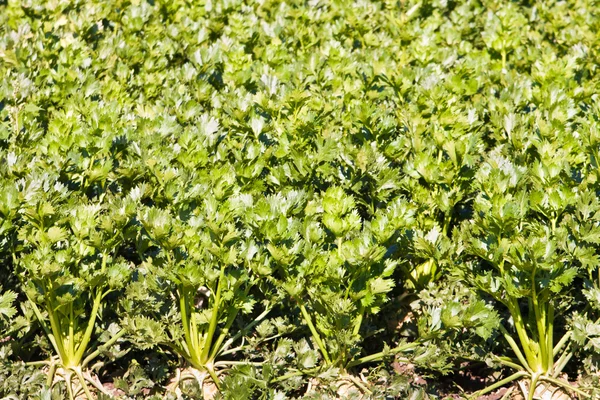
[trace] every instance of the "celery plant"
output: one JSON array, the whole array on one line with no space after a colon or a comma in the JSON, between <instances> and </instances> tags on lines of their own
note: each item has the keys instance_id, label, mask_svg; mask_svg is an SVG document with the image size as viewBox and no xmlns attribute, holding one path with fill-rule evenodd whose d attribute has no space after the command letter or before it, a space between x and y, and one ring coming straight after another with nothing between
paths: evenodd
<instances>
[{"instance_id":1,"label":"celery plant","mask_svg":"<svg viewBox=\"0 0 600 400\"><path fill-rule=\"evenodd\" d=\"M516 379L528 378L530 383L526 397L532 400L536 391L558 387L586 395L584 391L557 378L572 356L568 345L572 334L569 329L557 338L559 331L556 327L556 309L562 296L582 270L589 257L588 250L578 247L573 235L569 233L576 208L585 194L572 190L570 186L574 184L568 171L568 158L563 154L542 154L541 159L529 169L511 161L504 155L507 150L500 147L491 152L477 175L475 185L480 192L475 200L473 219L462 226L462 248L465 253L479 257L463 263L462 275L477 288L488 294L505 306L511 317L508 324L500 325L500 331L514 353L514 357L504 356L495 357L501 364L516 369L516 373L478 393L483 394Z\"/></svg>"},{"instance_id":2,"label":"celery plant","mask_svg":"<svg viewBox=\"0 0 600 400\"><path fill-rule=\"evenodd\" d=\"M178 324L173 326L172 321L159 315L153 320L142 317L135 318L133 323L139 331L150 330L155 344L165 345L185 359L191 368L178 379L196 379L202 390L206 376L210 376L216 386L220 387L219 375L230 366L246 363L242 361L228 360L227 356L235 355L245 346L238 343L249 330L260 322L269 312L268 306L243 327L233 329L239 313L252 314L256 302L249 292L259 277L254 271L259 270L264 258L248 234L247 226L243 222L250 198L235 197L220 203L210 195L190 213L188 219L175 218L171 211L157 208L149 208L139 215L148 241L146 245L147 266L156 280L162 283L165 298L169 298L169 291L175 301L179 316Z\"/></svg>"},{"instance_id":3,"label":"celery plant","mask_svg":"<svg viewBox=\"0 0 600 400\"><path fill-rule=\"evenodd\" d=\"M78 397L78 391L83 391L88 399L93 398L87 384L91 384L101 391L106 391L92 376L89 371L90 365L103 350L109 349L126 333L123 329L105 324L102 329L108 333L109 339L101 344L94 341L105 307L107 296L122 289L128 280L131 273L130 265L118 255L128 233L133 209L132 204L109 195L98 201L87 201L59 184L48 186L48 177L40 176L27 181L21 191L22 204L20 208L25 220L19 231L20 244L13 253L13 261L22 280L25 292L39 322L48 337L55 353L48 361L41 362L49 367L47 382L51 387L57 378L64 379L70 400Z\"/></svg>"},{"instance_id":4,"label":"celery plant","mask_svg":"<svg viewBox=\"0 0 600 400\"><path fill-rule=\"evenodd\" d=\"M414 343L406 344L371 355L361 355L359 344L368 332L363 331L365 318L377 314L394 284L391 276L396 266L396 261L385 258L386 246L398 232L409 224L413 217L412 211L402 199L397 199L387 209L380 212L370 221L362 221L355 208L354 199L338 187L331 187L321 196L295 191L267 198L263 204L257 207L260 237L266 241L278 285L297 307L315 345L322 357L321 366L302 367L276 380L333 368L337 369L343 377L350 379L364 390L369 390L347 373L350 369L364 363L380 360L386 356L414 348Z\"/></svg>"}]
</instances>

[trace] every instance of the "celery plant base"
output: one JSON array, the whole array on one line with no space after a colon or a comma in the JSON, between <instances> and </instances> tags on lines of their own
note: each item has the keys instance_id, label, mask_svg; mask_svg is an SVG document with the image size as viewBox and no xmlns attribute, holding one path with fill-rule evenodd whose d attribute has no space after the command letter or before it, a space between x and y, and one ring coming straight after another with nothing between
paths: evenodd
<instances>
[{"instance_id":1,"label":"celery plant base","mask_svg":"<svg viewBox=\"0 0 600 400\"><path fill-rule=\"evenodd\" d=\"M564 388L543 381L537 383L531 395L533 399L548 400L569 400L573 398L569 394ZM531 384L527 385L527 382L519 381L518 383L519 387L525 398L528 398L531 392Z\"/></svg>"},{"instance_id":2,"label":"celery plant base","mask_svg":"<svg viewBox=\"0 0 600 400\"><path fill-rule=\"evenodd\" d=\"M203 399L209 400L214 398L219 391L218 385L207 370L201 370L189 365L188 367L177 369L175 375L171 380L167 386L167 390L170 392L175 393L178 398L181 398L183 394L182 385L187 381L194 381L198 386L201 392Z\"/></svg>"},{"instance_id":3,"label":"celery plant base","mask_svg":"<svg viewBox=\"0 0 600 400\"><path fill-rule=\"evenodd\" d=\"M89 371L85 371L78 367L71 367L67 368L54 364L50 364L47 369L46 373L48 374L47 381L49 387L53 387L61 382L65 382L65 389L67 392L70 400L82 399L91 400L95 398L91 393L88 385L90 385L100 392L113 398L114 394L107 390L100 382L98 378Z\"/></svg>"}]
</instances>

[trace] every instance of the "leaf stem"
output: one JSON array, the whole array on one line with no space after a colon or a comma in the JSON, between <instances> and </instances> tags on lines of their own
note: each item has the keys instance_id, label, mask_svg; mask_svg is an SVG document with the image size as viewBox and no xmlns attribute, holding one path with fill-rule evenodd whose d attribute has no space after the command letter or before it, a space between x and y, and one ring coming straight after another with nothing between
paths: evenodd
<instances>
[{"instance_id":1,"label":"leaf stem","mask_svg":"<svg viewBox=\"0 0 600 400\"><path fill-rule=\"evenodd\" d=\"M64 346L65 345L60 323L54 314L52 305L50 303L49 299L46 299L46 308L50 322L52 333L52 337L56 345L56 349L60 358L62 363L68 363L69 356Z\"/></svg>"},{"instance_id":2,"label":"leaf stem","mask_svg":"<svg viewBox=\"0 0 600 400\"><path fill-rule=\"evenodd\" d=\"M528 366L528 370L532 372L539 369L539 361L536 354L532 354L531 344L531 340L528 336L517 299L511 298L509 305L512 307L510 307L511 315L513 316L515 328L519 337L520 342L521 342L524 354L527 361L523 364ZM512 338L504 328L505 336L511 345L516 354L518 350L517 356L522 355L518 347ZM513 345L508 339L509 337L512 341Z\"/></svg>"},{"instance_id":3,"label":"leaf stem","mask_svg":"<svg viewBox=\"0 0 600 400\"><path fill-rule=\"evenodd\" d=\"M514 369L518 371L523 371L525 366L519 365L513 362L500 357L496 357L497 361L504 365Z\"/></svg>"},{"instance_id":4,"label":"leaf stem","mask_svg":"<svg viewBox=\"0 0 600 400\"><path fill-rule=\"evenodd\" d=\"M36 303L31 299L27 293L26 294L27 298L33 309L35 315L43 329L48 337L54 349L59 357L62 353L59 349L58 344L51 330L46 323Z\"/></svg>"},{"instance_id":5,"label":"leaf stem","mask_svg":"<svg viewBox=\"0 0 600 400\"><path fill-rule=\"evenodd\" d=\"M573 386L566 382L544 375L540 376L540 380L541 379L562 387L568 390L570 390L579 394L587 398L591 398L591 395L585 392L580 389Z\"/></svg>"},{"instance_id":6,"label":"leaf stem","mask_svg":"<svg viewBox=\"0 0 600 400\"><path fill-rule=\"evenodd\" d=\"M547 358L546 363L546 372L551 371L554 365L554 354L553 350L554 330L554 305L549 301L546 317L547 326L546 329L546 341L544 344L546 351Z\"/></svg>"},{"instance_id":7,"label":"leaf stem","mask_svg":"<svg viewBox=\"0 0 600 400\"><path fill-rule=\"evenodd\" d=\"M53 383L57 365L56 363L52 363L51 365L50 363L49 371L48 371L46 383L49 388L51 388Z\"/></svg>"},{"instance_id":8,"label":"leaf stem","mask_svg":"<svg viewBox=\"0 0 600 400\"><path fill-rule=\"evenodd\" d=\"M88 400L93 400L93 397L91 393L81 372L80 368L76 367L77 368L73 368L73 370L77 376Z\"/></svg>"},{"instance_id":9,"label":"leaf stem","mask_svg":"<svg viewBox=\"0 0 600 400\"><path fill-rule=\"evenodd\" d=\"M553 356L559 355L558 354L564 346L570 339L572 334L572 331L567 331L563 336L553 349Z\"/></svg>"},{"instance_id":10,"label":"leaf stem","mask_svg":"<svg viewBox=\"0 0 600 400\"><path fill-rule=\"evenodd\" d=\"M213 382L219 391L220 391L220 384L219 379L212 365L206 367L206 369L210 375L213 381Z\"/></svg>"},{"instance_id":11,"label":"leaf stem","mask_svg":"<svg viewBox=\"0 0 600 400\"><path fill-rule=\"evenodd\" d=\"M355 377L350 375L348 375L347 378L351 381L364 393L370 396L373 394L362 382Z\"/></svg>"},{"instance_id":12,"label":"leaf stem","mask_svg":"<svg viewBox=\"0 0 600 400\"><path fill-rule=\"evenodd\" d=\"M218 284L217 285L217 292L216 292L211 318L205 340L200 358L203 363L207 362L213 339L214 334L217 326L219 313L219 309L221 304L221 293L225 278L225 267L224 263L221 267Z\"/></svg>"},{"instance_id":13,"label":"leaf stem","mask_svg":"<svg viewBox=\"0 0 600 400\"><path fill-rule=\"evenodd\" d=\"M187 306L188 301L187 296L187 289L184 284L180 284L179 291L180 312L181 316L184 333L184 339L187 345L187 357L192 359L196 358L195 355L190 330L190 323Z\"/></svg>"},{"instance_id":14,"label":"leaf stem","mask_svg":"<svg viewBox=\"0 0 600 400\"><path fill-rule=\"evenodd\" d=\"M416 342L411 342L413 343L408 343L397 347L393 349L376 353L356 359L351 361L347 364L347 368L349 368L360 365L362 364L379 360L388 355L394 355L403 351L409 350L418 346L420 344Z\"/></svg>"},{"instance_id":15,"label":"leaf stem","mask_svg":"<svg viewBox=\"0 0 600 400\"><path fill-rule=\"evenodd\" d=\"M239 311L236 307L232 306L227 309L227 320L217 339L214 343L209 356L209 360L214 360L218 353L221 345L223 341L226 337Z\"/></svg>"},{"instance_id":16,"label":"leaf stem","mask_svg":"<svg viewBox=\"0 0 600 400\"><path fill-rule=\"evenodd\" d=\"M365 309L365 308L361 303L361 307L360 305L358 316L354 323L355 324L354 326L353 333L354 335L358 335L360 331L360 329L364 315Z\"/></svg>"},{"instance_id":17,"label":"leaf stem","mask_svg":"<svg viewBox=\"0 0 600 400\"><path fill-rule=\"evenodd\" d=\"M533 400L534 398L534 396L537 385L538 380L540 375L538 373L534 373L532 376L530 385L529 390L528 396L528 400Z\"/></svg>"},{"instance_id":18,"label":"leaf stem","mask_svg":"<svg viewBox=\"0 0 600 400\"><path fill-rule=\"evenodd\" d=\"M215 356L219 354L225 354L228 350L230 346L246 332L247 332L259 323L268 315L271 310L270 306L262 313L250 323L242 329L237 332L234 336L227 340L220 350ZM277 335L276 337L281 335Z\"/></svg>"},{"instance_id":19,"label":"leaf stem","mask_svg":"<svg viewBox=\"0 0 600 400\"><path fill-rule=\"evenodd\" d=\"M82 367L84 367L102 352L102 350L109 348L111 346L119 339L125 334L125 330L121 328L121 330L105 343L97 348L96 350L87 356L81 364Z\"/></svg>"},{"instance_id":20,"label":"leaf stem","mask_svg":"<svg viewBox=\"0 0 600 400\"><path fill-rule=\"evenodd\" d=\"M66 365L69 366L78 365L88 345L92 335L94 329L95 323L97 316L103 293L101 289L97 289L97 293L95 298L86 329L83 337L75 353L74 360L72 360L73 365ZM106 262L103 258L103 264Z\"/></svg>"},{"instance_id":21,"label":"leaf stem","mask_svg":"<svg viewBox=\"0 0 600 400\"><path fill-rule=\"evenodd\" d=\"M70 400L74 400L73 390L72 387L71 372L67 372L65 375L65 379L66 387L68 394Z\"/></svg>"},{"instance_id":22,"label":"leaf stem","mask_svg":"<svg viewBox=\"0 0 600 400\"><path fill-rule=\"evenodd\" d=\"M327 364L329 365L331 364L331 360L325 346L322 341L304 305L305 304L300 303L299 307L304 318L312 334L315 341L319 347L324 358Z\"/></svg>"},{"instance_id":23,"label":"leaf stem","mask_svg":"<svg viewBox=\"0 0 600 400\"><path fill-rule=\"evenodd\" d=\"M573 356L573 352L567 352L563 353L554 366L553 374L552 375L553 377L557 377L562 371L568 362L572 357Z\"/></svg>"},{"instance_id":24,"label":"leaf stem","mask_svg":"<svg viewBox=\"0 0 600 400\"><path fill-rule=\"evenodd\" d=\"M69 324L68 343L68 347L70 351L70 357L74 356L73 352L75 347L74 328L74 323L73 304L71 301L69 304Z\"/></svg>"},{"instance_id":25,"label":"leaf stem","mask_svg":"<svg viewBox=\"0 0 600 400\"><path fill-rule=\"evenodd\" d=\"M243 365L241 366L247 365L256 366L260 366L264 365L264 362L260 362L240 361L235 361L226 360L222 361L219 361L214 363L214 367L221 366L225 366L232 365L230 366Z\"/></svg>"},{"instance_id":26,"label":"leaf stem","mask_svg":"<svg viewBox=\"0 0 600 400\"><path fill-rule=\"evenodd\" d=\"M529 375L526 371L518 371L512 375L485 388L479 391L473 395L473 398L477 397L478 398L504 385L522 377Z\"/></svg>"},{"instance_id":27,"label":"leaf stem","mask_svg":"<svg viewBox=\"0 0 600 400\"><path fill-rule=\"evenodd\" d=\"M547 368L548 362L546 328L546 314L540 304L539 304L535 278L537 268L534 266L531 273L531 283L532 303L536 321L538 345L539 357L536 357L535 371L545 373L549 370Z\"/></svg>"},{"instance_id":28,"label":"leaf stem","mask_svg":"<svg viewBox=\"0 0 600 400\"><path fill-rule=\"evenodd\" d=\"M524 356L516 342L508 332L504 326L500 323L499 328L500 330L513 351L523 366L529 373L533 373L530 366L528 362Z\"/></svg>"}]
</instances>

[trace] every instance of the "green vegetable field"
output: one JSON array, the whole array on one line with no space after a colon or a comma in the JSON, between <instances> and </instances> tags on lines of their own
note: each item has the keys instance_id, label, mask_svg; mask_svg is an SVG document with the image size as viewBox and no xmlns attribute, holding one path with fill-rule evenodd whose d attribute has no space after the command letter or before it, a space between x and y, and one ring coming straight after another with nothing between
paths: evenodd
<instances>
[{"instance_id":1,"label":"green vegetable field","mask_svg":"<svg viewBox=\"0 0 600 400\"><path fill-rule=\"evenodd\" d=\"M585 0L0 0L0 400L183 399L425 399L536 400L600 399L600 1Z\"/></svg>"}]
</instances>

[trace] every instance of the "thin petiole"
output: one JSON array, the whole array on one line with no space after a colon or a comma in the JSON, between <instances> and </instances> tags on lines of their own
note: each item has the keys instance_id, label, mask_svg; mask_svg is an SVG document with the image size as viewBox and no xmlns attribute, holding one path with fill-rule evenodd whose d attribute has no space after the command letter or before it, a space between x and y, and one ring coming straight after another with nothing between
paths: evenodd
<instances>
[{"instance_id":1,"label":"thin petiole","mask_svg":"<svg viewBox=\"0 0 600 400\"><path fill-rule=\"evenodd\" d=\"M568 331L553 348L553 354L555 358L561 350L571 337L572 333L572 331Z\"/></svg>"},{"instance_id":2,"label":"thin petiole","mask_svg":"<svg viewBox=\"0 0 600 400\"><path fill-rule=\"evenodd\" d=\"M510 334L507 331L501 323L499 326L500 330L512 349L515 354L524 367L529 373L533 373L527 361L521 352L517 344Z\"/></svg>"},{"instance_id":3,"label":"thin petiole","mask_svg":"<svg viewBox=\"0 0 600 400\"><path fill-rule=\"evenodd\" d=\"M374 354L357 359L351 361L347 364L347 368L349 368L366 363L375 361L379 360L388 355L393 355L399 353L403 351L409 350L419 345L419 343L414 342L399 346L393 349L386 351L379 352Z\"/></svg>"},{"instance_id":4,"label":"thin petiole","mask_svg":"<svg viewBox=\"0 0 600 400\"><path fill-rule=\"evenodd\" d=\"M91 392L90 392L85 380L79 368L74 368L73 370L77 376L78 379L88 400L93 400L93 398Z\"/></svg>"},{"instance_id":5,"label":"thin petiole","mask_svg":"<svg viewBox=\"0 0 600 400\"><path fill-rule=\"evenodd\" d=\"M560 374L566 365L573 355L573 353L571 352L566 352L561 355L554 368L554 370L552 376L555 378Z\"/></svg>"},{"instance_id":6,"label":"thin petiole","mask_svg":"<svg viewBox=\"0 0 600 400\"><path fill-rule=\"evenodd\" d=\"M325 346L322 341L316 329L313 324L311 319L303 304L300 304L300 309L303 316L312 334L315 341L319 347L325 360L327 364L331 364L331 360Z\"/></svg>"},{"instance_id":7,"label":"thin petiole","mask_svg":"<svg viewBox=\"0 0 600 400\"><path fill-rule=\"evenodd\" d=\"M479 391L472 397L477 398L492 391L505 385L506 384L511 382L515 380L529 375L526 371L519 371L502 380Z\"/></svg>"},{"instance_id":8,"label":"thin petiole","mask_svg":"<svg viewBox=\"0 0 600 400\"><path fill-rule=\"evenodd\" d=\"M587 398L591 398L591 395L585 392L580 389L573 386L568 383L548 376L543 375L539 377L541 379L562 387L565 389L575 392Z\"/></svg>"},{"instance_id":9,"label":"thin petiole","mask_svg":"<svg viewBox=\"0 0 600 400\"><path fill-rule=\"evenodd\" d=\"M96 357L101 353L101 351L111 346L120 338L125 334L125 330L122 329L110 339L107 342L100 346L93 352L86 357L80 366L84 367Z\"/></svg>"}]
</instances>

